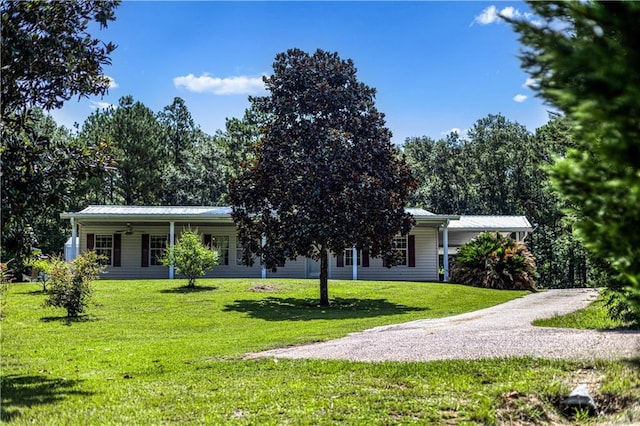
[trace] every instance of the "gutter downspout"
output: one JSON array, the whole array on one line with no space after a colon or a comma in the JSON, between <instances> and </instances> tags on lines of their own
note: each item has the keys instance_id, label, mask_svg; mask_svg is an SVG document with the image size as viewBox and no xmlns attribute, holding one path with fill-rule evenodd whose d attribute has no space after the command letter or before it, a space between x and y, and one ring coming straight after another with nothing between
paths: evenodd
<instances>
[{"instance_id":1,"label":"gutter downspout","mask_svg":"<svg viewBox=\"0 0 640 426\"><path fill-rule=\"evenodd\" d=\"M266 266L263 261L261 267L261 277L262 279L266 279L267 277L267 271ZM266 244L266 237L267 236L263 235L262 240L262 246L263 248Z\"/></svg>"},{"instance_id":2,"label":"gutter downspout","mask_svg":"<svg viewBox=\"0 0 640 426\"><path fill-rule=\"evenodd\" d=\"M354 246L352 250L352 257L353 261L352 264L352 280L358 280L358 264L357 259L358 261L358 255L356 247Z\"/></svg>"},{"instance_id":3,"label":"gutter downspout","mask_svg":"<svg viewBox=\"0 0 640 426\"><path fill-rule=\"evenodd\" d=\"M175 232L175 222L171 221L170 223L170 227L169 244L171 252L173 253L174 246ZM171 262L169 266L169 279L174 279L174 274L175 274L173 262Z\"/></svg>"},{"instance_id":4,"label":"gutter downspout","mask_svg":"<svg viewBox=\"0 0 640 426\"><path fill-rule=\"evenodd\" d=\"M72 230L71 255L71 260L74 260L77 256L78 251L77 242L77 231L75 223L75 217L71 216L70 221Z\"/></svg>"},{"instance_id":5,"label":"gutter downspout","mask_svg":"<svg viewBox=\"0 0 640 426\"><path fill-rule=\"evenodd\" d=\"M444 274L443 278L444 282L449 282L449 264L448 243L449 245L448 236L448 228L450 221L449 219L446 219L443 228L443 260Z\"/></svg>"}]
</instances>

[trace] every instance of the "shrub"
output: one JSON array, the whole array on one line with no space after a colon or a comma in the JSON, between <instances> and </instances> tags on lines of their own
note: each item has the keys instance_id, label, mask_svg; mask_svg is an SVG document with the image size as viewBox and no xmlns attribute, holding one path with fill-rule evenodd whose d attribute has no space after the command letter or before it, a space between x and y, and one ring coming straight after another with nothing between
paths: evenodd
<instances>
[{"instance_id":1,"label":"shrub","mask_svg":"<svg viewBox=\"0 0 640 426\"><path fill-rule=\"evenodd\" d=\"M536 269L534 256L528 250L525 244L504 236L499 233L482 233L475 239L465 244L458 249L458 253L452 269L451 279L455 282L480 287L500 289L511 289L536 291L535 284Z\"/></svg>"},{"instance_id":2,"label":"shrub","mask_svg":"<svg viewBox=\"0 0 640 426\"><path fill-rule=\"evenodd\" d=\"M218 264L219 253L206 246L201 241L199 234L195 231L188 229L182 233L181 237L173 247L167 247L162 258L160 260L163 265L169 266L173 264L177 273L185 276L188 280L188 287L195 287L196 278L201 276Z\"/></svg>"},{"instance_id":3,"label":"shrub","mask_svg":"<svg viewBox=\"0 0 640 426\"><path fill-rule=\"evenodd\" d=\"M68 317L76 317L83 312L90 300L92 295L91 283L97 279L105 267L100 264L101 258L94 251L90 251L79 256L69 264L58 258L51 261L49 268L49 280L50 286L47 299L44 304L48 306L61 307L66 309Z\"/></svg>"},{"instance_id":4,"label":"shrub","mask_svg":"<svg viewBox=\"0 0 640 426\"><path fill-rule=\"evenodd\" d=\"M53 266L55 262L60 261L64 262L65 261L58 258L54 258L50 259L45 257L39 257L28 260L25 264L30 267L37 272L37 280L42 283L42 291L45 292L47 291L47 282L50 276L50 270Z\"/></svg>"},{"instance_id":5,"label":"shrub","mask_svg":"<svg viewBox=\"0 0 640 426\"><path fill-rule=\"evenodd\" d=\"M13 279L12 271L8 266L11 261L10 259L9 261L4 263L0 263L0 320L4 317L5 313L5 309L7 304L7 297L9 288L9 284Z\"/></svg>"}]
</instances>

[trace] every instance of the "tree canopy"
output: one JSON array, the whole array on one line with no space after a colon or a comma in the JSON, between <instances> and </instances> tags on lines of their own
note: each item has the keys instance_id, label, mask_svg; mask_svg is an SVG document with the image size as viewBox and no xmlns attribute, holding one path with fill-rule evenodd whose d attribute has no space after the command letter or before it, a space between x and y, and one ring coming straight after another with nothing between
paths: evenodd
<instances>
[{"instance_id":1,"label":"tree canopy","mask_svg":"<svg viewBox=\"0 0 640 426\"><path fill-rule=\"evenodd\" d=\"M116 18L114 12L119 0L65 2L41 0L23 1L2 1L2 34L1 113L3 117L19 111L23 112L33 107L40 107L46 110L60 107L74 96L103 95L109 89L110 81L103 73L103 66L111 64L110 56L116 46L93 37L88 31L89 23L96 22L103 28Z\"/></svg>"},{"instance_id":2,"label":"tree canopy","mask_svg":"<svg viewBox=\"0 0 640 426\"><path fill-rule=\"evenodd\" d=\"M575 229L587 248L610 264L635 291L636 306L640 309L640 235L635 230L640 229L640 115L640 44L640 2L570 2L554 1L550 2L530 2L531 9L541 18L542 25L521 19L511 21L525 47L522 56L522 64L535 80L539 95L565 113L571 124L571 133L577 144L576 149L569 150L565 158L557 162L551 171L554 186L567 201L576 217Z\"/></svg>"},{"instance_id":3,"label":"tree canopy","mask_svg":"<svg viewBox=\"0 0 640 426\"><path fill-rule=\"evenodd\" d=\"M391 133L385 126L384 116L374 105L375 90L357 80L355 66L351 60L342 60L337 54L318 50L312 55L295 48L276 56L273 75L264 79L269 96L251 98L252 106L266 117L263 137L257 145L255 156L230 184L229 200L233 208L232 216L239 229L239 239L244 251L243 262L251 264L255 255L270 269L274 270L288 259L304 256L320 261L320 305L329 305L327 278L327 252L340 253L345 249L355 247L368 250L372 256L385 256L390 266L394 260L393 238L399 233L407 234L414 221L404 210L406 198L415 187L415 181L405 161L390 141Z\"/></svg>"},{"instance_id":4,"label":"tree canopy","mask_svg":"<svg viewBox=\"0 0 640 426\"><path fill-rule=\"evenodd\" d=\"M19 277L25 261L38 241L33 226L40 225L40 236L43 230L60 227L54 216L68 204L76 182L94 174L109 164L108 155L103 153L103 142L85 145L72 140L68 131L61 130L41 111L61 107L64 102L72 97L104 94L109 86L109 79L103 75L103 66L110 63L109 56L116 47L111 43L104 43L88 33L90 22L97 22L102 29L113 19L117 1L88 1L66 2L36 0L32 1L3 1L0 6L2 15L2 60L0 110L2 129L2 146L0 150L2 165L2 260L15 259L14 265Z\"/></svg>"}]
</instances>

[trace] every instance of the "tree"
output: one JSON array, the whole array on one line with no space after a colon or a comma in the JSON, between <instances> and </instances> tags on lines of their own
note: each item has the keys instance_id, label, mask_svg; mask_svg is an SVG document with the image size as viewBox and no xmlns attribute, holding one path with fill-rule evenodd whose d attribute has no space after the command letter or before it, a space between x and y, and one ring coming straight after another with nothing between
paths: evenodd
<instances>
[{"instance_id":1,"label":"tree","mask_svg":"<svg viewBox=\"0 0 640 426\"><path fill-rule=\"evenodd\" d=\"M181 236L177 242L173 247L167 247L162 258L160 259L162 264L166 266L174 266L178 274L182 274L188 279L188 283L187 287L194 288L196 283L196 278L202 276L209 270L218 264L219 253L201 243L200 235L195 231L188 229Z\"/></svg>"},{"instance_id":2,"label":"tree","mask_svg":"<svg viewBox=\"0 0 640 426\"><path fill-rule=\"evenodd\" d=\"M397 234L408 234L414 219L404 211L406 198L415 187L415 181L404 159L390 141L391 133L385 126L384 116L374 106L375 90L358 81L352 60L342 60L337 54L318 50L312 55L295 48L276 56L273 76L263 78L270 96L250 98L254 109L266 116L264 135L256 147L255 155L237 177L231 180L228 198L233 208L232 216L239 230L238 236L243 249L243 261L250 265L256 255L268 269L275 270L288 259L304 256L320 261L320 305L329 306L328 283L328 252L339 253L348 248L367 249L372 256L383 256L390 266L395 262L393 240Z\"/></svg>"},{"instance_id":3,"label":"tree","mask_svg":"<svg viewBox=\"0 0 640 426\"><path fill-rule=\"evenodd\" d=\"M217 134L216 139L224 154L224 158L226 163L226 170L227 180L236 175L242 170L244 164L252 158L256 145L259 141L262 134L262 129L266 120L266 116L257 111L254 107L245 110L244 116L240 119L236 118L228 118L225 123L225 131Z\"/></svg>"},{"instance_id":4,"label":"tree","mask_svg":"<svg viewBox=\"0 0 640 426\"><path fill-rule=\"evenodd\" d=\"M111 161L108 152L101 143L95 144L85 144L72 137L68 130L58 127L53 120L39 109L35 109L30 112L21 126L6 126L2 135L2 146L0 150L2 161L1 215L2 219L2 260L14 259L13 267L19 280L22 276L25 261L31 257L33 248L38 246L49 253L62 247L65 240L63 227L59 219L59 213L69 205L77 182L87 179L105 168Z\"/></svg>"},{"instance_id":5,"label":"tree","mask_svg":"<svg viewBox=\"0 0 640 426\"><path fill-rule=\"evenodd\" d=\"M521 56L523 66L535 80L539 96L564 112L571 124L571 133L578 145L577 149L569 150L566 158L557 162L551 172L554 185L567 201L576 217L575 230L587 248L612 266L620 275L620 279L629 286L628 297L633 300L640 316L640 234L634 231L640 228L640 109L640 47L637 42L640 37L640 2L568 2L554 1L541 3L530 2L531 9L541 18L541 26L522 19L511 20L525 48Z\"/></svg>"},{"instance_id":6,"label":"tree","mask_svg":"<svg viewBox=\"0 0 640 426\"><path fill-rule=\"evenodd\" d=\"M111 63L109 55L117 48L111 43L104 43L90 35L87 30L92 20L104 28L115 19L114 14L118 1L86 1L64 2L39 0L29 1L2 1L2 70L1 77L2 95L0 101L2 119L17 113L23 113L36 106L48 110L61 107L63 103L74 96L103 95L108 90L110 82L103 74L102 67Z\"/></svg>"},{"instance_id":7,"label":"tree","mask_svg":"<svg viewBox=\"0 0 640 426\"><path fill-rule=\"evenodd\" d=\"M62 106L63 102L73 97L104 94L109 87L109 79L102 74L102 67L110 63L109 56L116 47L110 43L104 43L87 32L89 25L93 20L103 28L113 19L117 1L78 1L73 3L52 1L3 1L0 6L2 14L2 60L0 109L2 141L1 153L2 163L2 260L14 258L17 278L22 276L24 262L31 254L32 247L36 242L32 224L52 217L67 205L73 181L82 179L105 167L109 160L102 154L100 145L77 146L68 133L63 134L42 114L40 107L47 110Z\"/></svg>"},{"instance_id":8,"label":"tree","mask_svg":"<svg viewBox=\"0 0 640 426\"><path fill-rule=\"evenodd\" d=\"M153 111L140 102L134 100L132 96L124 96L119 101L119 106L113 114L111 121L111 135L117 150L117 188L126 205L155 205L160 203L162 185L161 184L163 165L166 160L166 151L162 142L163 131Z\"/></svg>"},{"instance_id":9,"label":"tree","mask_svg":"<svg viewBox=\"0 0 640 426\"><path fill-rule=\"evenodd\" d=\"M162 189L161 199L163 204L174 205L205 205L216 204L221 200L225 185L224 174L224 164L221 151L211 136L205 134L195 123L183 99L176 97L172 104L166 107L157 115L164 132L165 150L169 161L165 161L162 170Z\"/></svg>"}]
</instances>

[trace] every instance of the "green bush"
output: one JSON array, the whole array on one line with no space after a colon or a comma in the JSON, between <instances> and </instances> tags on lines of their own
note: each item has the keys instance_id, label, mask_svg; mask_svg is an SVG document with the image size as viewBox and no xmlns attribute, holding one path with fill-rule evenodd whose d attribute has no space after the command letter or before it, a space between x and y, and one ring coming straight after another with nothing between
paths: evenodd
<instances>
[{"instance_id":1,"label":"green bush","mask_svg":"<svg viewBox=\"0 0 640 426\"><path fill-rule=\"evenodd\" d=\"M100 265L101 258L94 251L91 251L79 256L69 264L59 258L51 259L49 267L49 279L50 287L48 293L48 297L45 302L45 306L61 307L66 309L68 317L76 317L83 312L91 299L92 293L91 283L99 277L100 272L104 270L104 266Z\"/></svg>"},{"instance_id":2,"label":"green bush","mask_svg":"<svg viewBox=\"0 0 640 426\"><path fill-rule=\"evenodd\" d=\"M482 233L475 239L460 247L451 272L451 280L458 283L480 287L500 289L510 289L536 291L535 282L536 273L535 258L528 250L525 244L504 236L499 233Z\"/></svg>"},{"instance_id":3,"label":"green bush","mask_svg":"<svg viewBox=\"0 0 640 426\"><path fill-rule=\"evenodd\" d=\"M9 284L13 279L12 271L9 267L9 263L13 260L8 260L10 261L4 263L0 263L0 320L4 317L5 313L5 309L7 304L7 296L9 288Z\"/></svg>"},{"instance_id":4,"label":"green bush","mask_svg":"<svg viewBox=\"0 0 640 426\"><path fill-rule=\"evenodd\" d=\"M209 270L218 264L219 255L217 251L213 250L202 243L198 232L188 229L183 232L180 238L174 246L166 248L163 256L160 260L163 265L168 266L173 265L177 273L185 276L188 280L188 287L195 287L196 278L202 276Z\"/></svg>"}]
</instances>

